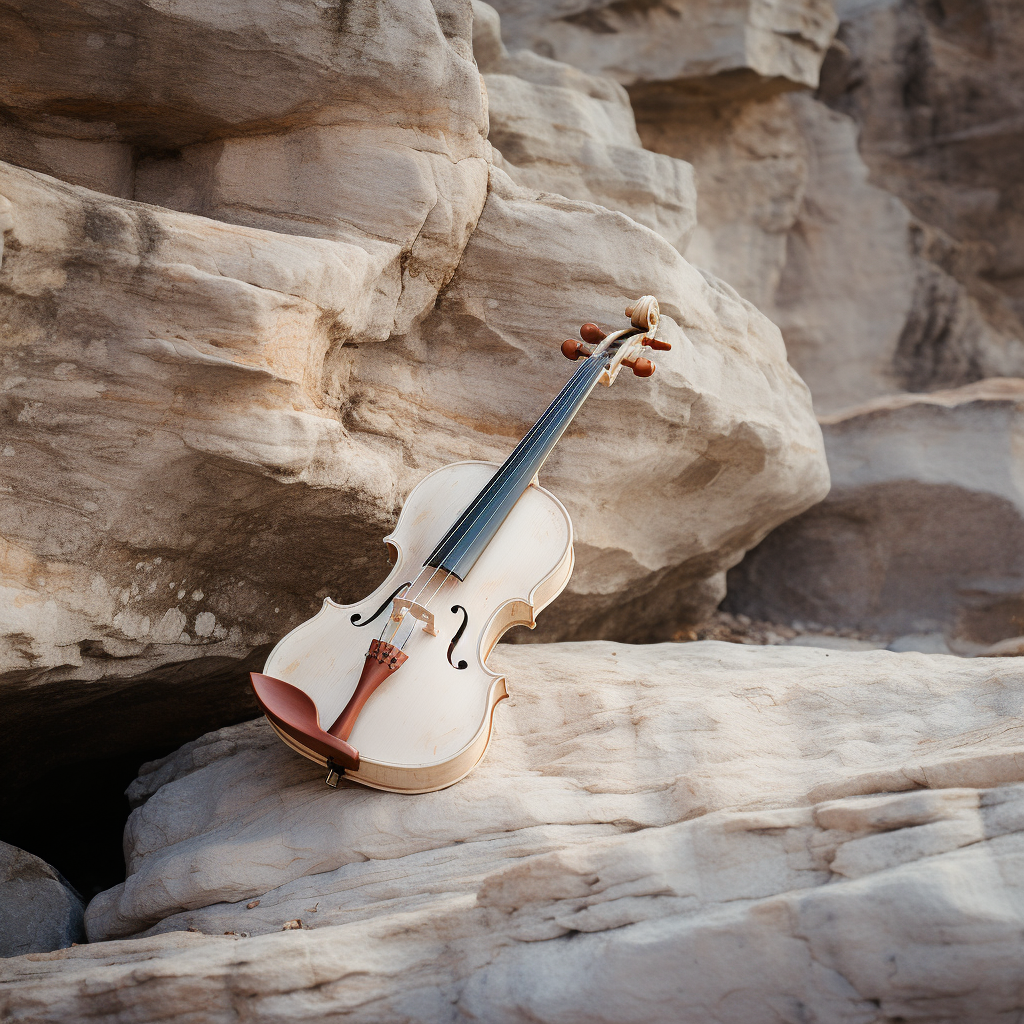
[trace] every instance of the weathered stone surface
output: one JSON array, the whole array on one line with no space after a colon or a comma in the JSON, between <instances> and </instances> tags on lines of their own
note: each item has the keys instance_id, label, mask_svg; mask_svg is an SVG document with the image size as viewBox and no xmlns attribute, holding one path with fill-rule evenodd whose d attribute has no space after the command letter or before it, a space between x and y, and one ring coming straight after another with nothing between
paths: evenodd
<instances>
[{"instance_id":1,"label":"weathered stone surface","mask_svg":"<svg viewBox=\"0 0 1024 1024\"><path fill-rule=\"evenodd\" d=\"M82 899L74 889L53 867L32 854L0 841L0 958L62 949L85 939Z\"/></svg>"},{"instance_id":2,"label":"weathered stone surface","mask_svg":"<svg viewBox=\"0 0 1024 1024\"><path fill-rule=\"evenodd\" d=\"M985 306L947 270L942 235L915 218L899 198L868 181L869 170L858 150L856 122L806 95L696 106L670 114L639 107L639 126L645 145L694 163L699 177L698 224L686 253L688 260L712 270L765 310L783 331L789 357L811 388L816 408L826 415L881 395L962 385L980 378L1024 373L1024 347L1012 330L986 319Z\"/></svg>"},{"instance_id":3,"label":"weathered stone surface","mask_svg":"<svg viewBox=\"0 0 1024 1024\"><path fill-rule=\"evenodd\" d=\"M49 758L74 759L87 747L110 753L178 740L251 713L243 675L273 640L313 612L325 595L354 600L384 574L382 537L412 485L435 466L465 457L503 459L571 372L557 345L587 319L618 325L625 297L658 293L674 347L651 382L627 379L591 401L545 471L545 482L568 504L576 525L578 562L571 588L541 626L546 637L663 637L710 612L723 593L724 571L771 528L823 496L828 478L806 388L789 367L777 328L727 286L692 269L665 238L684 238L693 219L688 168L637 149L621 90L541 59L508 57L531 101L520 130L538 161L553 138L549 89L577 97L578 147L595 155L580 192L643 216L663 235L603 206L521 188L493 163L481 83L470 53L470 7L378 2L346 13L343 28L310 10L191 12L206 28L187 39L212 57L197 79L160 78L162 65L110 57L132 5L38 14L39 30L16 35L18 58L4 71L20 131L51 140L76 137L67 109L55 120L54 66L67 63L66 90L80 90L82 132L106 123L118 145L133 146L132 199L6 164L0 168L6 230L0 285L4 306L3 448L4 696L9 721L33 721L26 750L45 734ZM289 54L265 73L295 76L293 93L276 84L245 99L227 89L267 37ZM151 49L185 39L156 17L137 30ZM368 47L366 27L388 32L388 47ZM49 17L69 19L68 38L45 28ZM74 179L69 167L55 158L41 168ZM30 770L31 759L11 750L14 772ZM39 165L27 149L5 152ZM623 153L619 193L612 172Z\"/></svg>"},{"instance_id":4,"label":"weathered stone surface","mask_svg":"<svg viewBox=\"0 0 1024 1024\"><path fill-rule=\"evenodd\" d=\"M349 787L328 791L317 773L256 722L221 730L146 768L131 794L140 802L128 828L129 881L90 904L93 937L190 926L210 935L174 931L4 963L0 999L5 1012L38 1020L167 1020L189 1012L198 1020L281 1020L346 1013L356 1020L661 1021L767 1023L797 1005L805 1018L864 1023L893 1017L990 1021L1019 1008L1022 828L1024 824L1024 734L1015 710L1021 662L696 643L640 647L582 644L499 649L515 697L499 709L492 749L469 779L441 793L412 798Z\"/></svg>"},{"instance_id":5,"label":"weathered stone surface","mask_svg":"<svg viewBox=\"0 0 1024 1024\"><path fill-rule=\"evenodd\" d=\"M647 148L693 163L698 179L697 224L686 252L687 260L716 274L761 308L771 309L785 264L788 240L801 208L808 175L807 145L791 106L783 95L762 100L695 103L668 108L635 101L639 132Z\"/></svg>"},{"instance_id":6,"label":"weathered stone surface","mask_svg":"<svg viewBox=\"0 0 1024 1024\"><path fill-rule=\"evenodd\" d=\"M1019 186L1024 170L1024 68L1019 57L1024 40L1024 12L1014 0L988 0L984 3L873 2L845 1L839 5L844 22L823 67L822 96L828 103L853 116L860 127L860 148L874 181L902 199L918 219L936 228L936 262L963 284L996 329L1024 339L1024 203Z\"/></svg>"},{"instance_id":7,"label":"weathered stone surface","mask_svg":"<svg viewBox=\"0 0 1024 1024\"><path fill-rule=\"evenodd\" d=\"M738 76L812 87L817 84L820 64L838 23L830 0L738 0L725 4L695 0L665 0L656 3L626 4L605 0L496 0L494 7L502 14L504 35L510 46L529 48L545 56L605 74L626 85L650 82L684 82L689 79L701 80L703 88L732 88Z\"/></svg>"},{"instance_id":8,"label":"weathered stone surface","mask_svg":"<svg viewBox=\"0 0 1024 1024\"><path fill-rule=\"evenodd\" d=\"M489 117L489 142L499 150L499 166L520 185L598 204L621 212L658 232L680 252L685 251L695 226L696 198L692 165L642 148L626 89L609 79L593 75L522 49L509 54L501 40L499 19L493 8L474 0L474 48L487 90Z\"/></svg>"},{"instance_id":9,"label":"weathered stone surface","mask_svg":"<svg viewBox=\"0 0 1024 1024\"><path fill-rule=\"evenodd\" d=\"M994 379L950 391L888 397L822 420L834 489L823 503L777 530L730 575L730 607L754 617L786 622L796 620L877 631L891 635L943 632L952 649L975 654L1000 641L1020 636L1024 627L1024 499L1020 436L1024 420L1024 380Z\"/></svg>"}]
</instances>

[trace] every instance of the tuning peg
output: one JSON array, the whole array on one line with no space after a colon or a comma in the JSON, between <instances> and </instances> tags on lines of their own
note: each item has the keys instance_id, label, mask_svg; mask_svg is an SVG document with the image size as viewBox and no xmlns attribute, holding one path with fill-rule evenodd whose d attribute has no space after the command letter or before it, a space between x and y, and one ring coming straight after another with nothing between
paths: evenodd
<instances>
[{"instance_id":1,"label":"tuning peg","mask_svg":"<svg viewBox=\"0 0 1024 1024\"><path fill-rule=\"evenodd\" d=\"M586 323L581 326L580 331L581 338L586 342L595 344L601 342L606 337L606 333L596 324L592 323Z\"/></svg>"},{"instance_id":2,"label":"tuning peg","mask_svg":"<svg viewBox=\"0 0 1024 1024\"><path fill-rule=\"evenodd\" d=\"M651 360L641 356L623 360L623 364L630 367L635 375L639 377L650 377L655 372L656 366Z\"/></svg>"},{"instance_id":3,"label":"tuning peg","mask_svg":"<svg viewBox=\"0 0 1024 1024\"><path fill-rule=\"evenodd\" d=\"M584 342L572 339L568 339L561 344L561 350L564 356L571 360L577 360L582 357L588 357L593 351L593 346L586 345Z\"/></svg>"},{"instance_id":4,"label":"tuning peg","mask_svg":"<svg viewBox=\"0 0 1024 1024\"><path fill-rule=\"evenodd\" d=\"M651 338L645 341L644 340L644 345L655 350L666 351L671 350L672 346L670 342L655 338Z\"/></svg>"}]
</instances>

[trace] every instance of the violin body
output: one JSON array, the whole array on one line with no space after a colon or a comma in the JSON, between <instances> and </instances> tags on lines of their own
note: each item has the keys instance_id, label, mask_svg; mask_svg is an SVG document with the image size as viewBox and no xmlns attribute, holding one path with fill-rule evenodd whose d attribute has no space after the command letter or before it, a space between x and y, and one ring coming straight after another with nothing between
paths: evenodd
<instances>
[{"instance_id":1,"label":"violin body","mask_svg":"<svg viewBox=\"0 0 1024 1024\"><path fill-rule=\"evenodd\" d=\"M503 463L461 461L431 473L412 490L393 533L385 538L394 566L386 580L363 601L343 607L328 598L318 614L286 635L271 653L263 673L251 673L254 695L284 743L327 768L326 784L334 787L342 776L379 789L409 793L435 792L460 780L480 761L488 745L494 708L507 694L504 678L487 667L486 660L498 639L513 625L535 626L535 616L564 590L573 569L573 530L564 506L536 482L539 469L597 384L611 385L624 365L640 377L650 377L655 365L639 354L643 347L665 350L672 345L656 337L660 315L655 297L645 295L624 310L631 326L608 335L593 322L580 327L581 342L565 340L560 351L581 365Z\"/></svg>"},{"instance_id":2,"label":"violin body","mask_svg":"<svg viewBox=\"0 0 1024 1024\"><path fill-rule=\"evenodd\" d=\"M300 718L265 687L279 681L289 684L286 694L311 722L313 705L320 730L329 730L354 699L371 641L404 626L401 667L379 682L358 709L346 741L357 750L357 767L345 766L344 775L373 788L417 794L442 789L467 775L485 754L494 708L507 694L504 678L487 667L486 659L499 638L513 625L535 626L535 616L565 588L573 567L572 523L562 503L534 482L526 488L464 581L440 570L422 588L416 581L428 556L448 529L500 468L493 463L470 461L448 465L426 476L410 493L393 533L385 538L394 564L386 580L360 603L342 606L327 598L319 613L287 634L272 651L262 675L253 675L254 687L271 723L286 744L333 771L336 758L331 749L315 742L320 732L290 726ZM397 594L418 597L420 602L398 619Z\"/></svg>"}]
</instances>

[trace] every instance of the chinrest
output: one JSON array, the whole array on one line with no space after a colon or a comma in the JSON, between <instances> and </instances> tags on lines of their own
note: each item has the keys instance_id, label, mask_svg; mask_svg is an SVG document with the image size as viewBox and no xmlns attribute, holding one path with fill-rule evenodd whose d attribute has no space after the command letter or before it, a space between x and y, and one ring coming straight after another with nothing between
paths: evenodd
<instances>
[{"instance_id":1,"label":"chinrest","mask_svg":"<svg viewBox=\"0 0 1024 1024\"><path fill-rule=\"evenodd\" d=\"M280 679L259 673L250 673L251 681L257 700L267 717L281 730L302 745L334 762L340 767L356 770L359 766L359 752L355 747L322 729L316 705L304 691Z\"/></svg>"}]
</instances>

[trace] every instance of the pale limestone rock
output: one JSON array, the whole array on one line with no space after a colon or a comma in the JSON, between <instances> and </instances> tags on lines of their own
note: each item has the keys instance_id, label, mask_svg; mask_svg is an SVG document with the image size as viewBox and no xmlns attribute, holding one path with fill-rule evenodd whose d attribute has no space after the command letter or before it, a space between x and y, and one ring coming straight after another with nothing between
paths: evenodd
<instances>
[{"instance_id":1,"label":"pale limestone rock","mask_svg":"<svg viewBox=\"0 0 1024 1024\"><path fill-rule=\"evenodd\" d=\"M490 143L499 150L499 165L518 184L615 209L658 232L680 252L685 251L695 226L696 198L692 165L642 148L626 89L616 83L522 49L509 54L501 41L499 19L493 8L474 0L474 50L487 87Z\"/></svg>"},{"instance_id":2,"label":"pale limestone rock","mask_svg":"<svg viewBox=\"0 0 1024 1024\"><path fill-rule=\"evenodd\" d=\"M133 146L132 198L115 198L35 171L3 164L0 192L10 203L1 281L5 306L3 395L9 424L1 461L6 714L34 719L14 771L28 773L41 735L57 760L173 742L253 713L244 671L260 665L269 644L314 611L325 596L354 601L384 576L383 537L411 486L436 466L467 457L503 459L572 371L557 347L587 319L618 326L625 299L654 291L662 300L666 336L676 344L651 382L627 378L591 401L545 471L545 480L569 507L577 528L577 569L570 589L542 622L541 636L661 638L707 614L724 594L724 572L771 528L820 498L828 485L819 435L804 385L788 366L778 330L727 286L692 269L665 238L685 238L693 214L687 167L638 150L619 88L529 56L509 65L530 70L531 113L522 127L538 155L553 138L545 88L576 94L580 148L594 153L583 191L648 220L662 235L607 207L519 188L492 162L483 89L470 52L470 6L380 3L349 9L341 33L321 9L184 11L192 46L216 56L195 77L111 55L119 37L94 26L130 23L123 5L90 8L89 18L58 7L38 18L68 19L68 35L15 34L17 58L3 71L20 130L57 143L79 129L48 105L58 64L82 95L82 138L105 117L114 143ZM136 35L154 50L174 41L173 18L141 18ZM44 161L10 146L3 151L73 180L76 162ZM235 95L228 84L255 60L253 95ZM368 50L363 29L376 18L390 45ZM264 67L253 55L272 32L282 52ZM75 731L65 729L66 703L80 698ZM151 96L151 108L129 104L126 94Z\"/></svg>"},{"instance_id":3,"label":"pale limestone rock","mask_svg":"<svg viewBox=\"0 0 1024 1024\"><path fill-rule=\"evenodd\" d=\"M1019 637L1024 620L1024 459L1019 441L1024 425L1024 380L992 379L954 390L883 398L822 419L834 487L827 500L776 531L731 574L729 603L732 609L775 621L805 621L899 635L945 633L947 644L960 653L1002 653L998 642Z\"/></svg>"},{"instance_id":4,"label":"pale limestone rock","mask_svg":"<svg viewBox=\"0 0 1024 1024\"><path fill-rule=\"evenodd\" d=\"M333 792L261 722L224 729L146 767L131 792L137 803L126 838L132 873L127 884L98 897L88 909L94 938L155 924L150 935L3 963L2 1012L41 1021L162 1021L191 1012L201 1021L281 1021L343 1013L356 1021L608 1021L768 1024L792 1007L791 1017L863 1024L896 1017L988 1022L1018 1007L1024 894L1019 883L1024 823L1024 738L1012 697L1023 682L1019 662L705 643L643 647L586 643L499 650L515 697L499 708L492 749L472 776L447 791L413 798L350 787Z\"/></svg>"},{"instance_id":5,"label":"pale limestone rock","mask_svg":"<svg viewBox=\"0 0 1024 1024\"><path fill-rule=\"evenodd\" d=\"M810 384L818 411L828 413L904 388L896 367L901 339L912 313L920 262L912 250L912 219L902 202L868 182L868 169L857 151L855 123L806 96L782 99L792 113L796 129L806 148L807 178L798 213L789 228L779 275L767 304L784 333L788 353Z\"/></svg>"},{"instance_id":6,"label":"pale limestone rock","mask_svg":"<svg viewBox=\"0 0 1024 1024\"><path fill-rule=\"evenodd\" d=\"M85 941L82 898L57 870L36 856L0 841L0 958L52 951L70 946L74 942Z\"/></svg>"},{"instance_id":7,"label":"pale limestone rock","mask_svg":"<svg viewBox=\"0 0 1024 1024\"><path fill-rule=\"evenodd\" d=\"M791 361L811 387L817 411L829 414L877 396L963 384L982 377L1024 373L1024 348L1010 331L988 322L978 301L941 264L941 241L933 230L920 223L897 197L868 181L869 170L858 150L856 122L807 96L782 96L762 101L696 105L669 113L640 107L639 126L645 145L694 163L699 180L698 226L685 253L688 260L724 278L767 313L781 328Z\"/></svg>"},{"instance_id":8,"label":"pale limestone rock","mask_svg":"<svg viewBox=\"0 0 1024 1024\"><path fill-rule=\"evenodd\" d=\"M646 148L692 162L698 179L697 224L685 253L688 261L717 275L760 308L770 310L785 266L789 238L800 212L808 175L807 145L787 96L774 96L764 100L687 104L667 108L636 101L638 128Z\"/></svg>"},{"instance_id":9,"label":"pale limestone rock","mask_svg":"<svg viewBox=\"0 0 1024 1024\"><path fill-rule=\"evenodd\" d=\"M985 3L903 3L887 0L868 4L847 0L839 7L844 23L822 69L822 97L837 109L854 117L860 128L860 149L875 182L901 198L923 223L934 226L933 259L965 287L995 331L1024 340L1024 203L1019 186L1024 169L1024 68L1019 57L1024 39L1024 12L1016 0L989 0Z\"/></svg>"},{"instance_id":10,"label":"pale limestone rock","mask_svg":"<svg viewBox=\"0 0 1024 1024\"><path fill-rule=\"evenodd\" d=\"M613 78L626 85L654 82L684 82L699 78L707 88L733 88L737 77L752 76L770 83L779 79L790 86L816 86L821 60L838 25L830 0L731 0L725 4L703 0L675 0L631 5L604 0L495 0L494 6L502 16L506 42Z\"/></svg>"}]
</instances>

